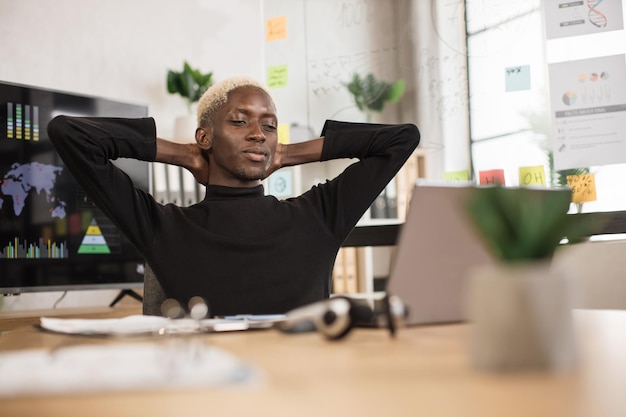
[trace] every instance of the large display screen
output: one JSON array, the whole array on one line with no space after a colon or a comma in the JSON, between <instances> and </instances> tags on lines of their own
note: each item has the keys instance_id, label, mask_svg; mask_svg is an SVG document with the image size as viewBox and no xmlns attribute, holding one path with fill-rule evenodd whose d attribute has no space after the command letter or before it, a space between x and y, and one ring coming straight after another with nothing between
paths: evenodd
<instances>
[{"instance_id":1,"label":"large display screen","mask_svg":"<svg viewBox=\"0 0 626 417\"><path fill-rule=\"evenodd\" d=\"M0 292L13 294L22 292L98 288L126 288L141 287L143 280L143 260L132 246L106 216L96 208L71 175L54 149L46 133L48 122L57 115L129 117L147 117L148 106L9 83L0 82ZM115 161L133 180L138 187L150 192L150 168L149 163L126 159Z\"/></svg>"}]
</instances>

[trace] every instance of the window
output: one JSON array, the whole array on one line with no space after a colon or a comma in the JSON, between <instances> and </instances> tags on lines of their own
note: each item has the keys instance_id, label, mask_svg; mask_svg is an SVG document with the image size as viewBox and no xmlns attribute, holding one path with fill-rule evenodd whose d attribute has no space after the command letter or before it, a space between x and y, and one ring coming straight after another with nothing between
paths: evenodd
<instances>
[{"instance_id":1,"label":"window","mask_svg":"<svg viewBox=\"0 0 626 417\"><path fill-rule=\"evenodd\" d=\"M566 175L576 173L591 173L595 181L596 200L572 205L572 211L591 212L626 210L626 190L621 179L626 176L626 163L578 166L558 171L554 169L554 149L555 128L550 91L550 73L555 64L625 54L624 28L600 33L546 39L545 8L541 1L513 2L506 0L466 0L467 40L470 116L470 142L473 174L478 180L481 173L497 170L503 170L505 184L513 186L527 184L526 176L520 177L520 168L526 169L522 173L543 172L545 184L555 186L566 185ZM583 20L593 18L586 1L566 2L544 0L548 5L557 7L561 4L574 5ZM617 140L626 142L626 123L618 123ZM620 15L615 19L623 21L624 17ZM626 89L623 84L617 88Z\"/></svg>"}]
</instances>

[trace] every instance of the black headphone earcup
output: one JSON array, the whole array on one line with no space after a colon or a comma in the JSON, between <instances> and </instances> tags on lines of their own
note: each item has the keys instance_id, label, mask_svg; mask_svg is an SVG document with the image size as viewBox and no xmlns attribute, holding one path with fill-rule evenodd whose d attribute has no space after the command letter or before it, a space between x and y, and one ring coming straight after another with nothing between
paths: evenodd
<instances>
[{"instance_id":1,"label":"black headphone earcup","mask_svg":"<svg viewBox=\"0 0 626 417\"><path fill-rule=\"evenodd\" d=\"M293 333L316 330L323 334L328 340L337 340L341 339L347 335L355 325L369 322L373 317L373 311L368 305L360 301L343 296L336 296L296 308L286 313L286 319L275 325L282 332Z\"/></svg>"},{"instance_id":2,"label":"black headphone earcup","mask_svg":"<svg viewBox=\"0 0 626 417\"><path fill-rule=\"evenodd\" d=\"M342 296L333 298L333 300L341 299L347 302L349 306L347 313L347 316L339 317L335 311L328 309L321 318L324 327L323 332L329 340L339 340L347 336L354 327L359 323L365 323L371 321L373 317L373 311L368 305L346 297ZM339 328L336 324L337 320L342 320L343 324ZM333 332L328 331L332 325L334 325Z\"/></svg>"}]
</instances>

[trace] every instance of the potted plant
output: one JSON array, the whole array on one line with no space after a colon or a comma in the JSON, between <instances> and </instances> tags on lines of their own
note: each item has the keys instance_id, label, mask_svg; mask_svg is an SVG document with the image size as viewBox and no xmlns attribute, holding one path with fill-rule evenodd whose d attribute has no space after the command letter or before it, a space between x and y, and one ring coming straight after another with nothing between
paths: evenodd
<instances>
[{"instance_id":1,"label":"potted plant","mask_svg":"<svg viewBox=\"0 0 626 417\"><path fill-rule=\"evenodd\" d=\"M402 79L396 81L392 83L376 79L374 75L370 73L363 77L355 72L352 79L349 83L343 83L352 95L357 108L365 114L367 122L370 122L374 112L381 112L387 102L395 103L401 99L404 93L405 83Z\"/></svg>"},{"instance_id":2,"label":"potted plant","mask_svg":"<svg viewBox=\"0 0 626 417\"><path fill-rule=\"evenodd\" d=\"M468 297L469 316L472 323L471 358L477 368L489 370L562 369L573 367L575 360L571 311L575 294L575 287L571 277L559 275L551 266L552 256L565 239L576 241L592 232L593 225L580 216L568 214L571 198L570 189L550 189L510 188L495 186L474 189L467 202L467 212L479 235L494 255L496 263L471 270Z\"/></svg>"},{"instance_id":3,"label":"potted plant","mask_svg":"<svg viewBox=\"0 0 626 417\"><path fill-rule=\"evenodd\" d=\"M188 62L184 60L183 70L179 72L172 70L168 70L167 75L167 89L170 94L177 94L186 100L188 112L192 114L192 108L194 104L198 102L202 95L213 83L213 72L203 73L197 69L192 68Z\"/></svg>"},{"instance_id":4,"label":"potted plant","mask_svg":"<svg viewBox=\"0 0 626 417\"><path fill-rule=\"evenodd\" d=\"M194 106L199 100L204 93L213 83L213 72L204 73L197 69L191 67L187 61L184 62L182 71L167 70L167 91L171 94L178 94L186 101L187 107L187 115L178 117L175 122L174 135L174 139L181 141L191 141L197 125L196 117L193 110Z\"/></svg>"}]
</instances>

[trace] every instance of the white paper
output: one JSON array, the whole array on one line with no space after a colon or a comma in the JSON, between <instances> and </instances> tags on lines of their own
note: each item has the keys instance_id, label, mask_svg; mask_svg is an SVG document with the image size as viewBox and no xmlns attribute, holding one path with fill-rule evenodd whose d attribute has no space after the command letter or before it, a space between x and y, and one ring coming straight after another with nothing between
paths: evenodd
<instances>
[{"instance_id":1,"label":"white paper","mask_svg":"<svg viewBox=\"0 0 626 417\"><path fill-rule=\"evenodd\" d=\"M289 197L293 195L293 173L291 169L287 168L276 172L271 175L268 180L269 181L268 194L278 197Z\"/></svg>"},{"instance_id":2,"label":"white paper","mask_svg":"<svg viewBox=\"0 0 626 417\"><path fill-rule=\"evenodd\" d=\"M623 29L622 0L589 1L587 0L543 0L547 39L559 38L572 36L587 35L598 33Z\"/></svg>"},{"instance_id":3,"label":"white paper","mask_svg":"<svg viewBox=\"0 0 626 417\"><path fill-rule=\"evenodd\" d=\"M549 68L553 129L552 145L554 156L554 164L556 170L622 163L626 162L626 138L623 133L626 129L626 62L625 54L551 64Z\"/></svg>"},{"instance_id":4,"label":"white paper","mask_svg":"<svg viewBox=\"0 0 626 417\"><path fill-rule=\"evenodd\" d=\"M152 333L158 333L158 331L172 324L172 319L156 316L132 315L123 318L105 319L72 319L41 317L40 322L41 327L47 330L56 332L69 334L102 335L126 335Z\"/></svg>"}]
</instances>

